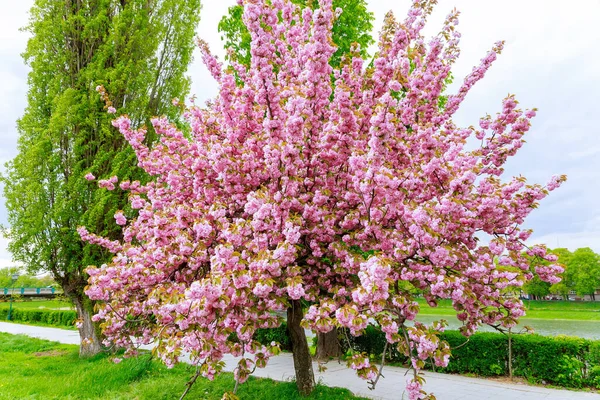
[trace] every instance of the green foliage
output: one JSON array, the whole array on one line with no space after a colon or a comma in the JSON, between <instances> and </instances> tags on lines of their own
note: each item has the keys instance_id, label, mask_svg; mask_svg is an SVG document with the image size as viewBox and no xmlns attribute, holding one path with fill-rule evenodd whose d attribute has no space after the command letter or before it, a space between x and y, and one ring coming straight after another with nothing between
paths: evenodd
<instances>
[{"instance_id":1,"label":"green foliage","mask_svg":"<svg viewBox=\"0 0 600 400\"><path fill-rule=\"evenodd\" d=\"M154 400L179 398L192 374L191 366L179 365L172 369L168 369L158 362L152 360L146 355L131 359L125 359L119 364L113 363L107 354L78 360L77 346L67 345L27 337L23 335L12 335L0 333L0 367L1 397L11 399L35 398L68 399L148 399ZM294 382L278 382L268 379L258 379L251 377L248 382L239 386L238 395L241 400L268 400L272 399L301 400ZM231 391L235 384L232 373L219 375L213 382L199 377L188 396L194 399L220 400L224 392ZM357 400L362 399L352 395L348 390L317 385L315 391L305 399L338 400Z\"/></svg>"},{"instance_id":2,"label":"green foliage","mask_svg":"<svg viewBox=\"0 0 600 400\"><path fill-rule=\"evenodd\" d=\"M574 284L574 288L579 296L588 294L593 295L596 289L600 287L600 255L596 254L589 248L581 248L576 250L575 250L569 260L568 268L572 271Z\"/></svg>"},{"instance_id":3,"label":"green foliage","mask_svg":"<svg viewBox=\"0 0 600 400\"><path fill-rule=\"evenodd\" d=\"M58 297L53 300L45 300L37 298L32 299L28 298L23 298L22 301L13 301L13 309L27 309L50 310L64 310L66 309L73 310L74 308L73 304L67 300ZM5 303L1 303L0 303L0 307L5 306L9 306ZM10 299L4 298L6 303ZM17 292L15 290L15 295Z\"/></svg>"},{"instance_id":4,"label":"green foliage","mask_svg":"<svg viewBox=\"0 0 600 400\"><path fill-rule=\"evenodd\" d=\"M375 254L375 252L374 250L370 250L366 251L362 250L359 246L353 245L354 246L350 246L350 251L361 256L364 260L368 260L367 259Z\"/></svg>"},{"instance_id":5,"label":"green foliage","mask_svg":"<svg viewBox=\"0 0 600 400\"><path fill-rule=\"evenodd\" d=\"M587 353L586 362L593 365L600 365L600 341L594 341L590 343L589 348L589 352Z\"/></svg>"},{"instance_id":6,"label":"green foliage","mask_svg":"<svg viewBox=\"0 0 600 400\"><path fill-rule=\"evenodd\" d=\"M365 334L361 336L355 337L349 334L348 330L343 330L342 333L343 338L340 342L343 354L347 352L351 349L356 352L368 354L374 358L379 358L383 352L385 344L385 334L379 329L369 324L365 330ZM408 358L397 352L395 348L386 355L386 359L404 363Z\"/></svg>"},{"instance_id":7,"label":"green foliage","mask_svg":"<svg viewBox=\"0 0 600 400\"><path fill-rule=\"evenodd\" d=\"M374 41L370 34L373 27L374 15L368 11L365 0L333 0L333 9L340 8L344 10L334 24L332 31L332 39L337 48L329 63L335 68L339 67L344 56L350 53L353 44L357 42L360 46L360 55L365 59L368 54L368 48ZM232 50L228 57L249 68L251 61L251 36L243 22L243 6L237 5L229 8L228 14L222 18L217 28L222 34L221 39L225 41L225 47ZM300 7L318 7L318 2L310 0L291 0Z\"/></svg>"},{"instance_id":8,"label":"green foliage","mask_svg":"<svg viewBox=\"0 0 600 400\"><path fill-rule=\"evenodd\" d=\"M513 366L514 376L521 376L532 382L539 382L543 381L560 386L579 388L585 386L600 387L600 341L595 341L565 336L551 337L536 335L512 335ZM483 332L472 335L468 340L459 331L446 331L439 337L450 345L452 353L448 366L444 368L435 367L438 372L466 374L475 374L479 376L508 376L508 337L504 334ZM362 336L355 337L346 332L341 342L342 350L346 353L351 349L355 352L368 354L373 359L380 360L385 346L385 334L375 326L368 326ZM388 346L386 357L387 362L408 365L410 360L394 346ZM432 365L429 361L425 367L431 369ZM267 337L266 331L260 337ZM285 331L278 331L278 336ZM264 340L264 345L271 342Z\"/></svg>"},{"instance_id":9,"label":"green foliage","mask_svg":"<svg viewBox=\"0 0 600 400\"><path fill-rule=\"evenodd\" d=\"M600 342L566 336L550 337L535 335L513 335L512 340L513 364L513 372L515 376L521 376L533 382L543 381L565 387L580 387L587 386L598 387L598 376ZM457 331L446 331L441 335L441 339L447 341L453 351L448 367L435 369L440 372L475 374L479 376L508 376L508 336L498 333L475 333L468 340ZM385 336L378 328L370 327L362 337L348 336L354 350L367 353L377 360L381 358L385 342ZM408 358L394 349L385 356L389 362L408 364ZM431 367L430 363L426 366Z\"/></svg>"},{"instance_id":10,"label":"green foliage","mask_svg":"<svg viewBox=\"0 0 600 400\"><path fill-rule=\"evenodd\" d=\"M30 24L24 29L32 35L22 56L31 69L29 76L28 106L17 125L19 133L18 155L6 165L6 174L2 178L10 227L3 230L10 239L9 249L15 261L20 261L32 272L49 271L69 296L82 297L87 278L84 272L86 266L104 263L109 255L95 246L82 243L76 231L77 226L86 226L92 231L116 240L122 233L112 217L117 210L124 209L128 216L134 212L126 206L126 194L118 189L112 192L98 188L96 182L88 182L84 177L89 171L100 179L116 175L121 179L144 180L145 176L137 166L133 152L120 134L109 122L114 117L107 114L105 105L96 91L98 85L104 86L117 112L130 114L135 123L142 123L154 115L178 115L170 100L176 97L182 98L188 93L189 81L184 75L192 56L194 31L199 18L200 0L159 0L151 2L144 0L94 0L83 2L59 2L52 0L36 0L31 10Z\"/></svg>"},{"instance_id":11,"label":"green foliage","mask_svg":"<svg viewBox=\"0 0 600 400\"><path fill-rule=\"evenodd\" d=\"M596 341L564 336L548 337L537 335L512 335L513 369L514 376L521 376L532 382L539 382L543 381L560 386L578 388L586 386L600 388L600 341ZM443 372L465 374L475 374L479 376L508 376L508 336L498 333L489 333L483 332L472 335L468 340L459 331L446 331L439 337L450 345L452 353L448 366L444 368L435 367L436 372ZM346 338L341 341L342 351L347 353L350 349L354 352L365 353L375 360L380 360L385 346L385 334L375 326L368 326L362 336L354 337L347 332L342 335ZM386 357L387 362L408 365L410 360L394 346L388 346ZM432 368L430 359L425 368ZM266 332L262 332L260 337L268 337ZM277 336L281 335L285 331L278 331ZM263 341L264 345L271 341Z\"/></svg>"},{"instance_id":12,"label":"green foliage","mask_svg":"<svg viewBox=\"0 0 600 400\"><path fill-rule=\"evenodd\" d=\"M23 335L14 335L6 333L0 333L0 354L5 353L14 353L19 352L27 354L46 351L70 348L73 346L63 345L59 344L61 343L33 338Z\"/></svg>"},{"instance_id":13,"label":"green foliage","mask_svg":"<svg viewBox=\"0 0 600 400\"><path fill-rule=\"evenodd\" d=\"M531 295L535 298L542 299L551 293L551 284L547 282L541 280L535 269L538 265L549 265L549 262L538 257L528 257L529 261L529 270L533 275L533 279L526 282L523 286L523 291L529 295Z\"/></svg>"},{"instance_id":14,"label":"green foliage","mask_svg":"<svg viewBox=\"0 0 600 400\"><path fill-rule=\"evenodd\" d=\"M589 248L581 248L576 250L572 253L566 249L554 249L552 252L559 257L558 262L564 266L565 270L561 275L562 281L550 287L550 292L561 295L565 298L568 296L570 291L575 291L579 296L590 295L594 298L595 290L600 287L600 255L596 254Z\"/></svg>"},{"instance_id":15,"label":"green foliage","mask_svg":"<svg viewBox=\"0 0 600 400\"><path fill-rule=\"evenodd\" d=\"M572 253L568 250L564 248L560 248L550 251L554 254L558 256L558 262L564 267L564 272L560 276L562 281L550 287L550 293L561 295L566 301L568 298L569 292L573 289L574 285L573 276L573 269L569 268L570 260Z\"/></svg>"},{"instance_id":16,"label":"green foliage","mask_svg":"<svg viewBox=\"0 0 600 400\"><path fill-rule=\"evenodd\" d=\"M11 318L12 322L20 322L32 324L40 324L61 327L73 327L77 317L76 311L68 310L47 310L25 309L20 309L16 307L13 307ZM0 320L6 320L7 318L9 307L4 306L0 308Z\"/></svg>"},{"instance_id":17,"label":"green foliage","mask_svg":"<svg viewBox=\"0 0 600 400\"><path fill-rule=\"evenodd\" d=\"M442 371L454 373L471 373L483 376L495 376L508 375L507 356L508 356L507 339L504 335L493 333L478 333L472 336L467 344L465 344L466 338L456 331L448 331L443 334L442 338L447 341L452 350L452 355L448 366Z\"/></svg>"},{"instance_id":18,"label":"green foliage","mask_svg":"<svg viewBox=\"0 0 600 400\"><path fill-rule=\"evenodd\" d=\"M335 68L340 65L344 55L349 54L353 44L359 43L362 57L366 58L368 54L368 48L374 41L370 35L373 25L374 17L373 13L368 11L366 2L363 0L333 0L333 9L341 8L343 10L341 14L334 24L332 31L332 39L337 48L329 63Z\"/></svg>"},{"instance_id":19,"label":"green foliage","mask_svg":"<svg viewBox=\"0 0 600 400\"><path fill-rule=\"evenodd\" d=\"M55 283L51 276L47 275L38 277L30 274L23 274L18 267L13 267L9 268L0 268L0 288L10 288L14 286L15 288L26 287L46 287L51 286ZM18 278L13 284L12 277L13 273L20 273Z\"/></svg>"},{"instance_id":20,"label":"green foliage","mask_svg":"<svg viewBox=\"0 0 600 400\"><path fill-rule=\"evenodd\" d=\"M8 268L4 268L0 269L0 288L5 287L12 287L13 285L12 275L19 272L19 269L16 267L10 267ZM14 283L17 288L15 281Z\"/></svg>"},{"instance_id":21,"label":"green foliage","mask_svg":"<svg viewBox=\"0 0 600 400\"><path fill-rule=\"evenodd\" d=\"M593 366L589 372L588 382L590 383L590 386L598 388L599 386L600 388L600 366L595 365L597 366Z\"/></svg>"},{"instance_id":22,"label":"green foliage","mask_svg":"<svg viewBox=\"0 0 600 400\"><path fill-rule=\"evenodd\" d=\"M231 49L231 54L227 57L231 57L236 61L248 67L251 65L251 56L250 52L251 42L251 36L244 24L242 19L243 13L243 6L237 5L229 8L227 15L223 16L218 25L218 31L222 33L221 39L225 41L225 46L227 49Z\"/></svg>"},{"instance_id":23,"label":"green foliage","mask_svg":"<svg viewBox=\"0 0 600 400\"><path fill-rule=\"evenodd\" d=\"M588 354L591 341L579 338L560 336L554 338L535 335L513 336L513 352L514 356L513 365L515 376L525 376L530 381L539 382L544 381L567 387L581 387L584 382L583 370L580 370L584 364L586 354Z\"/></svg>"},{"instance_id":24,"label":"green foliage","mask_svg":"<svg viewBox=\"0 0 600 400\"><path fill-rule=\"evenodd\" d=\"M277 328L267 329L258 329L255 333L253 338L262 344L269 345L273 342L279 343L281 350L290 351L292 350L291 338L290 338L286 323L282 323L282 325Z\"/></svg>"},{"instance_id":25,"label":"green foliage","mask_svg":"<svg viewBox=\"0 0 600 400\"><path fill-rule=\"evenodd\" d=\"M547 282L541 280L537 274L534 274L534 278L530 281L526 282L523 286L524 292L530 295L532 295L538 298L543 298L549 294L550 294L550 289L551 285Z\"/></svg>"}]
</instances>

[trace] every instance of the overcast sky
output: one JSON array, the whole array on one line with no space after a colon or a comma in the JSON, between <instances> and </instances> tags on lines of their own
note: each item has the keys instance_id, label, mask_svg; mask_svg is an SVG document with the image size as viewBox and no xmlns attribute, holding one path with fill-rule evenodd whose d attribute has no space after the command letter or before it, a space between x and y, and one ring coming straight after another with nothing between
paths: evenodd
<instances>
[{"instance_id":1,"label":"overcast sky","mask_svg":"<svg viewBox=\"0 0 600 400\"><path fill-rule=\"evenodd\" d=\"M497 40L506 40L505 50L485 77L470 93L454 120L460 125L469 126L477 123L479 117L499 111L501 99L509 93L515 94L523 107L537 107L539 112L527 137L527 144L507 163L507 176L522 174L531 182L544 183L554 174L568 174L568 182L541 203L541 207L533 212L526 222L526 226L535 229L531 242L545 243L550 247L566 247L572 250L581 247L590 247L600 253L600 124L598 97L600 93L600 30L596 27L600 16L600 0L506 0L502 1L440 0L425 30L429 36L437 33L445 16L454 6L460 10L461 56L453 71L457 85ZM0 161L2 165L16 154L17 135L14 122L21 115L26 104L27 70L20 56L26 45L27 35L17 30L26 24L32 0L0 0L1 9L0 22ZM224 53L217 29L218 22L235 0L205 0L197 35L208 41L212 51L222 57ZM192 92L201 102L216 95L216 86L195 53L197 59L188 71L193 81ZM393 10L398 18L403 18L409 5L409 0L366 0L376 17L374 36L376 37L386 11ZM11 265L10 255L6 250L7 241L0 237L0 267ZM8 224L3 200L0 194L0 224Z\"/></svg>"}]
</instances>

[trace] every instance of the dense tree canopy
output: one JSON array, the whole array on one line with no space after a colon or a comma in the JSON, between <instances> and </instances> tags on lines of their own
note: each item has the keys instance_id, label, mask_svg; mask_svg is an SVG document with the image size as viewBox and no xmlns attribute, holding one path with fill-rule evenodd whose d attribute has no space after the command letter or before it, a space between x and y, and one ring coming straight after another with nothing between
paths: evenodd
<instances>
[{"instance_id":1,"label":"dense tree canopy","mask_svg":"<svg viewBox=\"0 0 600 400\"><path fill-rule=\"evenodd\" d=\"M595 300L595 291L600 288L600 255L596 254L591 248L580 248L572 252L566 249L556 249L551 251L558 256L558 261L563 265L565 270L561 275L562 281L550 287L550 292L562 295L566 300L571 292L575 292L579 296L583 296L588 295Z\"/></svg>"},{"instance_id":2,"label":"dense tree canopy","mask_svg":"<svg viewBox=\"0 0 600 400\"><path fill-rule=\"evenodd\" d=\"M339 66L344 56L348 55L355 44L360 45L360 54L363 58L367 56L368 47L375 42L370 33L373 28L374 14L368 11L365 0L333 0L333 9L339 9L341 13L334 23L332 30L332 39L337 49L329 61L334 68ZM221 19L218 29L225 41L225 46L229 52L229 58L249 68L251 61L251 45L252 37L243 20L244 9L240 4L229 8L228 14ZM308 7L314 10L320 4L314 0L292 0L293 3L303 8Z\"/></svg>"},{"instance_id":3,"label":"dense tree canopy","mask_svg":"<svg viewBox=\"0 0 600 400\"><path fill-rule=\"evenodd\" d=\"M219 85L219 95L204 107L190 107L184 114L192 132L184 134L165 117L151 120L161 140L149 148L145 143L147 128L137 128L126 115L113 121L133 148L140 164L154 179L145 186L123 180L120 187L131 192L131 207L140 212L119 211L115 217L124 227L121 241L79 230L83 239L104 246L116 255L108 264L90 268L89 296L104 302L98 315L108 339L135 354L137 344L157 343L156 354L170 366L185 352L201 374L211 378L223 368L222 358L227 352L241 357L234 375L242 383L255 368L264 366L277 349L252 340L256 329L280 325L279 312L286 309L299 391L307 395L313 388L314 378L303 326L325 333L339 326L359 336L370 322L379 324L389 344L410 357L415 373L407 387L410 399L426 398L418 372L428 358L438 365L447 365L450 349L437 335L445 328L441 321L428 326L414 322L419 312L418 292L433 306L440 299L451 299L468 337L483 323L512 327L524 311L521 301L506 288L518 288L531 279L531 260L556 262L543 246L525 247L531 231L522 227L525 218L565 177L553 177L547 185L527 184L524 177L505 178L503 165L523 144L536 110L520 108L513 95L506 96L497 115L482 117L478 127L459 128L451 119L471 88L483 77L505 44L498 42L441 106L438 100L458 54L457 11L449 14L439 34L426 43L420 33L435 1L415 1L405 21L398 22L388 13L379 38L378 53L369 66L356 51L351 61L334 70L330 62L336 51L332 37L335 15L331 0L320 0L318 9L301 8L286 0L244 1L243 19L250 35L250 68L231 59L232 68L225 68L202 46L204 61ZM364 354L354 353L347 363L374 386L382 373ZM556 284L561 267L539 263L533 267L540 279ZM473 149L465 144L473 136L482 144ZM114 186L117 176L99 182L103 187Z\"/></svg>"},{"instance_id":4,"label":"dense tree canopy","mask_svg":"<svg viewBox=\"0 0 600 400\"><path fill-rule=\"evenodd\" d=\"M542 280L534 273L533 279L527 282L523 287L524 292L529 295L534 297L532 299L538 299L543 300L550 292L551 284Z\"/></svg>"},{"instance_id":5,"label":"dense tree canopy","mask_svg":"<svg viewBox=\"0 0 600 400\"><path fill-rule=\"evenodd\" d=\"M82 292L88 281L83 267L91 264L98 265L107 260L108 253L99 247L82 243L75 230L78 225L84 224L112 239L120 238L121 233L112 216L119 209L125 206L127 199L124 192L108 192L85 179L85 175L108 176L115 174L132 179L143 179L145 175L136 165L135 155L117 130L111 127L106 110L128 114L138 125L154 115L175 115L175 108L170 105L172 98L185 96L190 85L184 74L191 59L194 30L198 20L199 0L132 0L126 1L108 0L74 1L36 0L31 10L31 20L26 29L32 34L23 57L31 69L29 76L28 106L18 124L18 155L8 163L6 175L3 180L10 227L6 232L11 241L9 247L14 259L21 262L31 271L48 270L76 305L84 324L82 353L99 351L99 341L91 328L91 305ZM97 86L104 87L113 101L107 105L96 91Z\"/></svg>"},{"instance_id":6,"label":"dense tree canopy","mask_svg":"<svg viewBox=\"0 0 600 400\"><path fill-rule=\"evenodd\" d=\"M44 287L53 285L55 283L49 275L35 276L25 273L18 267L9 267L7 268L0 268L0 288L23 287ZM14 274L18 274L18 279L14 282L12 278Z\"/></svg>"},{"instance_id":7,"label":"dense tree canopy","mask_svg":"<svg viewBox=\"0 0 600 400\"><path fill-rule=\"evenodd\" d=\"M575 250L569 260L568 268L572 271L574 284L574 288L578 295L590 295L594 300L595 296L595 292L600 286L600 255L596 254L589 248L582 248Z\"/></svg>"}]
</instances>

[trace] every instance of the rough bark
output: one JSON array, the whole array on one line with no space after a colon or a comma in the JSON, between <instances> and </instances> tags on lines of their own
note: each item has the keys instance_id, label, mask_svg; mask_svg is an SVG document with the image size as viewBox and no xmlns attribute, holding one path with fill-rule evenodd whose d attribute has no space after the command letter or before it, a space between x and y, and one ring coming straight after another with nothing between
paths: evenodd
<instances>
[{"instance_id":1,"label":"rough bark","mask_svg":"<svg viewBox=\"0 0 600 400\"><path fill-rule=\"evenodd\" d=\"M317 340L316 359L321 360L328 360L331 358L338 358L341 354L341 348L338 337L338 333L337 328L335 328L329 332L325 333L317 333Z\"/></svg>"},{"instance_id":2,"label":"rough bark","mask_svg":"<svg viewBox=\"0 0 600 400\"><path fill-rule=\"evenodd\" d=\"M72 299L75 305L79 319L82 323L79 329L80 339L80 349L79 353L80 357L88 357L100 353L102 350L101 340L96 326L92 319L93 311L91 307L90 301L86 299L81 299L77 296L73 296Z\"/></svg>"},{"instance_id":3,"label":"rough bark","mask_svg":"<svg viewBox=\"0 0 600 400\"><path fill-rule=\"evenodd\" d=\"M508 359L509 379L512 380L513 378L513 367L512 362L513 358L512 349L512 333L510 328L509 327L508 336Z\"/></svg>"},{"instance_id":4,"label":"rough bark","mask_svg":"<svg viewBox=\"0 0 600 400\"><path fill-rule=\"evenodd\" d=\"M293 300L287 311L287 325L290 335L292 346L293 357L297 388L301 395L308 396L313 390L315 386L315 382L311 358L307 341L304 329L300 325L303 315L302 305L299 300Z\"/></svg>"}]
</instances>

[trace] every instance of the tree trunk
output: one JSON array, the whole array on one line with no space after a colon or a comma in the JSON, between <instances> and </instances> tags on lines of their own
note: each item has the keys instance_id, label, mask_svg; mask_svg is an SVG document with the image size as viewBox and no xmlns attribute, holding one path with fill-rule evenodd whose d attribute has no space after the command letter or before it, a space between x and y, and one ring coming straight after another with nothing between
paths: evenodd
<instances>
[{"instance_id":1,"label":"tree trunk","mask_svg":"<svg viewBox=\"0 0 600 400\"><path fill-rule=\"evenodd\" d=\"M513 368L512 362L513 358L512 351L512 335L511 328L509 328L508 333L508 362L509 378L512 382L513 376Z\"/></svg>"},{"instance_id":2,"label":"tree trunk","mask_svg":"<svg viewBox=\"0 0 600 400\"><path fill-rule=\"evenodd\" d=\"M341 356L341 348L339 342L338 335L338 331L336 327L329 332L325 333L318 332L317 337L317 341L316 358L319 360L327 360L331 358L335 358Z\"/></svg>"},{"instance_id":3,"label":"tree trunk","mask_svg":"<svg viewBox=\"0 0 600 400\"><path fill-rule=\"evenodd\" d=\"M79 353L80 357L88 357L100 353L102 350L102 346L100 336L95 323L92 320L93 311L89 299L82 299L76 296L72 296L71 298L75 305L78 316L81 322L81 327L78 328L80 336L80 349Z\"/></svg>"},{"instance_id":4,"label":"tree trunk","mask_svg":"<svg viewBox=\"0 0 600 400\"><path fill-rule=\"evenodd\" d=\"M315 386L315 382L311 358L307 341L304 329L300 325L303 315L302 306L300 300L292 300L290 308L287 311L287 325L290 335L292 346L293 358L296 378L296 382L298 390L302 396L308 396L313 390Z\"/></svg>"}]
</instances>

